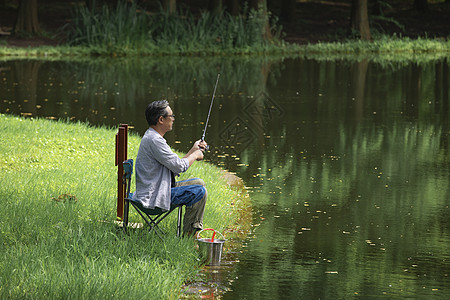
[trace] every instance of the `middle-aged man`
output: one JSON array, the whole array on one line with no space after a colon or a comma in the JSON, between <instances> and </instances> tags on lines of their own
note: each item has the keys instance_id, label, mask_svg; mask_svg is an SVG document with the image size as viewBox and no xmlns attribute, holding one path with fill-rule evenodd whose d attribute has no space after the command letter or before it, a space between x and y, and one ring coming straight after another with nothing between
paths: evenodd
<instances>
[{"instance_id":1,"label":"middle-aged man","mask_svg":"<svg viewBox=\"0 0 450 300\"><path fill-rule=\"evenodd\" d=\"M203 228L203 217L207 194L204 181L198 178L194 178L176 182L174 177L187 170L195 161L203 160L203 152L207 145L205 141L196 141L188 153L182 158L172 151L164 137L167 132L172 130L175 116L167 100L151 102L146 109L145 114L149 127L142 138L138 152L135 165L136 177L136 191L133 196L133 200L141 202L142 206L149 209L160 208L167 211L172 205L186 204L186 210L183 222L183 235L193 235Z\"/></svg>"}]
</instances>

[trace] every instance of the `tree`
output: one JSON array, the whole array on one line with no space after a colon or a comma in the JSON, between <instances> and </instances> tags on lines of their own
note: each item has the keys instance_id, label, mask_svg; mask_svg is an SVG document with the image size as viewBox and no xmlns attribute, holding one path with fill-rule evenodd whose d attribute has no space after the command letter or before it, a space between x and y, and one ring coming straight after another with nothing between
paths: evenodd
<instances>
[{"instance_id":1,"label":"tree","mask_svg":"<svg viewBox=\"0 0 450 300\"><path fill-rule=\"evenodd\" d=\"M36 33L40 31L38 20L38 13L37 0L19 0L18 14L15 26L15 32L23 31L29 33Z\"/></svg>"},{"instance_id":2,"label":"tree","mask_svg":"<svg viewBox=\"0 0 450 300\"><path fill-rule=\"evenodd\" d=\"M350 26L351 30L358 32L360 36L360 39L365 40L370 40L371 36L368 15L368 0L352 0L351 13L351 22Z\"/></svg>"}]
</instances>

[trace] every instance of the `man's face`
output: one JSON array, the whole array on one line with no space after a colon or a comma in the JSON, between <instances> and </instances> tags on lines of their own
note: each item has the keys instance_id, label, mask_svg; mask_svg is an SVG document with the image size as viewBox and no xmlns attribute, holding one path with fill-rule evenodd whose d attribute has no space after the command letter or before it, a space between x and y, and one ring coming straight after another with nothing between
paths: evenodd
<instances>
[{"instance_id":1,"label":"man's face","mask_svg":"<svg viewBox=\"0 0 450 300\"><path fill-rule=\"evenodd\" d=\"M165 117L163 117L163 124L165 131L166 132L171 131L173 126L173 123L175 119L175 117L171 108L169 106L166 108L167 116Z\"/></svg>"}]
</instances>

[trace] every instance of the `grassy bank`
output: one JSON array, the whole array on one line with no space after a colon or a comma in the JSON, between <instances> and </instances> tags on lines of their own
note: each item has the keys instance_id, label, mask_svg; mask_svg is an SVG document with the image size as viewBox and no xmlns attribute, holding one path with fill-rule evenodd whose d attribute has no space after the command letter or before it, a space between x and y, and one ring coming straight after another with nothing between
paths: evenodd
<instances>
[{"instance_id":1,"label":"grassy bank","mask_svg":"<svg viewBox=\"0 0 450 300\"><path fill-rule=\"evenodd\" d=\"M114 164L115 129L93 128L85 124L26 119L0 114L0 196L1 200L0 239L0 298L93 298L170 299L177 298L182 283L196 273L200 264L193 240L175 238L175 214L162 225L168 234L164 242L144 230L131 230L127 235L114 223L116 206L116 168ZM225 183L219 169L206 163L196 163L184 177L199 176L206 180L209 196L205 217L205 225L222 231L236 223L240 209L243 205L242 194ZM137 135L129 135L129 158L135 158L140 139ZM130 221L140 221L134 213Z\"/></svg>"},{"instance_id":2,"label":"grassy bank","mask_svg":"<svg viewBox=\"0 0 450 300\"><path fill-rule=\"evenodd\" d=\"M204 49L200 46L187 49L180 47L180 49L159 47L141 48L124 48L120 49L101 46L70 46L66 45L54 46L42 46L25 48L0 46L0 57L9 58L67 58L106 57L125 56L129 57L138 56L164 56L168 55L191 56L211 56L254 55L310 56L328 58L333 57L337 59L350 56L377 56L381 58L385 57L389 60L394 56L409 57L427 55L446 57L450 56L450 40L436 39L417 39L383 36L372 41L352 40L347 40L339 42L322 43L302 45L284 43L264 48L226 49Z\"/></svg>"}]
</instances>

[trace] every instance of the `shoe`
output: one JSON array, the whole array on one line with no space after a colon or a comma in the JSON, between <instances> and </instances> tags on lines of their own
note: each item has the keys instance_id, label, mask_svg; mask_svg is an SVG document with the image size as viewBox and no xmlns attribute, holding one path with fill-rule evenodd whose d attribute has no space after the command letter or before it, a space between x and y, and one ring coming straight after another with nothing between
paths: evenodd
<instances>
[{"instance_id":1,"label":"shoe","mask_svg":"<svg viewBox=\"0 0 450 300\"><path fill-rule=\"evenodd\" d=\"M183 237L193 237L195 240L197 237L197 232L201 230L202 229L195 228L194 230L186 232L183 233Z\"/></svg>"}]
</instances>

